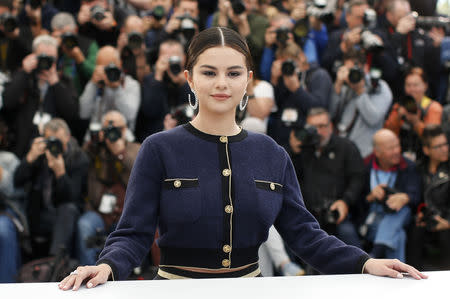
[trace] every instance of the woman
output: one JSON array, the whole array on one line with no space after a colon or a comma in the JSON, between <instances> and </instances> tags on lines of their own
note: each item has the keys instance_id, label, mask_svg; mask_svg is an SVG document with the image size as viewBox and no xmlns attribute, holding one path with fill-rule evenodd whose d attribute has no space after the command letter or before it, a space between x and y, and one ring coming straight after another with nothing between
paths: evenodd
<instances>
[{"instance_id":1,"label":"woman","mask_svg":"<svg viewBox=\"0 0 450 299\"><path fill-rule=\"evenodd\" d=\"M385 123L385 127L396 133L400 138L403 151L411 154L407 157L416 160L416 154L420 152L420 147L419 137L421 137L425 125L432 124L440 125L442 117L443 107L436 101L432 100L425 95L428 87L427 80L423 69L416 67L408 71L405 77L405 92L409 97L410 101L405 99L394 105ZM412 102L412 98L415 102L415 106Z\"/></svg>"},{"instance_id":2,"label":"woman","mask_svg":"<svg viewBox=\"0 0 450 299\"><path fill-rule=\"evenodd\" d=\"M259 276L257 251L259 246L267 237L269 228L273 224L292 249L307 262L324 273L355 273L364 271L373 274L400 277L399 271L406 271L418 279L426 277L413 268L398 261L370 259L366 253L354 247L348 246L319 229L318 224L304 206L293 166L286 152L271 139L263 135L245 132L235 122L235 107L245 108L245 91L252 78L251 57L247 45L240 35L227 28L210 28L197 35L192 41L188 51L185 75L191 88L196 95L195 103L199 105L199 113L191 123L148 137L142 145L130 178L123 213L116 230L109 236L96 266L79 267L59 284L59 288L77 290L85 279L89 288L106 282L110 276L114 279L125 279L133 267L137 266L148 251L157 225L160 233L159 244L161 251L161 261L157 279Z\"/></svg>"}]
</instances>

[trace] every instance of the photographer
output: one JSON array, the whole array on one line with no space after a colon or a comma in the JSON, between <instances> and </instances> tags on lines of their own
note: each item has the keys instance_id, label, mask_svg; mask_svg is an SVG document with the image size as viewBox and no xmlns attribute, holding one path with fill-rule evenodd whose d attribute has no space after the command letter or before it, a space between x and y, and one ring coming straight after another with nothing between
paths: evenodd
<instances>
[{"instance_id":1,"label":"photographer","mask_svg":"<svg viewBox=\"0 0 450 299\"><path fill-rule=\"evenodd\" d=\"M117 42L117 48L120 53L123 67L124 73L129 75L139 82L142 82L144 77L150 72L150 68L147 62L146 47L144 37L145 32L143 20L137 16L128 16L125 21Z\"/></svg>"},{"instance_id":2,"label":"photographer","mask_svg":"<svg viewBox=\"0 0 450 299\"><path fill-rule=\"evenodd\" d=\"M449 154L449 145L445 134L440 126L436 125L429 125L424 128L422 137L423 151L426 157L418 166L422 179L423 193L424 197L423 208L417 214L415 223L410 231L408 243L408 262L415 266L423 269L424 260L426 259L425 247L436 244L441 253L441 260L449 267L450 237L450 205L449 201L450 187L449 173L450 175Z\"/></svg>"},{"instance_id":3,"label":"photographer","mask_svg":"<svg viewBox=\"0 0 450 299\"><path fill-rule=\"evenodd\" d=\"M400 98L400 101L394 105L385 123L385 127L396 133L399 137L401 142L402 148L412 161L422 157L420 141L424 127L428 124L436 124L440 126L443 112L442 106L436 101L430 99L425 94L428 88L428 81L422 68L415 67L409 70L405 75L404 89L406 96Z\"/></svg>"},{"instance_id":4,"label":"photographer","mask_svg":"<svg viewBox=\"0 0 450 299\"><path fill-rule=\"evenodd\" d=\"M10 73L14 72L21 67L21 63L24 57L31 52L31 43L29 42L32 38L31 32L21 24L20 25L17 16L12 14L13 11L12 0L2 0L0 3L0 44L3 49L0 59L0 71L6 75L9 80Z\"/></svg>"},{"instance_id":5,"label":"photographer","mask_svg":"<svg viewBox=\"0 0 450 299\"><path fill-rule=\"evenodd\" d=\"M273 119L270 129L270 134L279 144L284 145L288 143L290 127L288 126L297 125L302 126L307 111L313 107L322 107L328 110L330 96L332 91L332 82L330 77L327 72L316 64L309 64L305 54L298 45L291 41L288 41L286 47L280 48L277 52L277 59L272 65L272 77L271 81L275 88L275 97L278 110Z\"/></svg>"},{"instance_id":6,"label":"photographer","mask_svg":"<svg viewBox=\"0 0 450 299\"><path fill-rule=\"evenodd\" d=\"M82 208L88 167L88 159L75 140L71 136L69 128L64 120L55 118L45 124L43 136L34 139L30 149L16 170L14 177L14 186L25 188L26 194L27 212L31 230L32 244L43 238L49 241L50 245L48 255L55 255L63 245L70 252L75 230L76 221Z\"/></svg>"},{"instance_id":7,"label":"photographer","mask_svg":"<svg viewBox=\"0 0 450 299\"><path fill-rule=\"evenodd\" d=\"M265 34L266 30L269 26L269 22L265 16L254 12L255 11L250 10L251 5L250 0L219 0L218 6L218 10L213 17L212 26L228 27L236 31L246 39L256 66L259 66L261 59L265 41Z\"/></svg>"},{"instance_id":8,"label":"photographer","mask_svg":"<svg viewBox=\"0 0 450 299\"><path fill-rule=\"evenodd\" d=\"M58 64L61 66L63 74L71 78L79 95L83 91L84 87L91 77L95 67L95 61L99 47L95 41L80 35L77 35L78 29L74 18L71 14L65 13L58 13L53 18L51 22L52 32L52 36L58 40L59 46L59 51Z\"/></svg>"},{"instance_id":9,"label":"photographer","mask_svg":"<svg viewBox=\"0 0 450 299\"><path fill-rule=\"evenodd\" d=\"M28 1L23 1L25 5L24 6L18 17L20 23L30 28L32 33L33 39L39 35L44 34L48 34L51 30L50 22L54 15L58 14L58 10L50 3L46 0L26 0Z\"/></svg>"},{"instance_id":10,"label":"photographer","mask_svg":"<svg viewBox=\"0 0 450 299\"><path fill-rule=\"evenodd\" d=\"M293 24L289 16L280 12L278 15L273 16L270 22L270 26L265 31L265 47L264 47L259 68L262 80L271 81L272 64L276 57L276 53L277 49L286 47L288 42L294 42L294 36L292 32L293 28ZM308 38L304 44L302 49L310 63L318 61L316 48L314 42Z\"/></svg>"},{"instance_id":11,"label":"photographer","mask_svg":"<svg viewBox=\"0 0 450 299\"><path fill-rule=\"evenodd\" d=\"M79 219L77 225L77 242L76 247L77 257L82 265L94 265L98 254L103 246L103 244L97 248L89 243L97 236L97 232L102 232L106 235L112 231L120 216L122 211L125 195L125 191L127 186L130 173L139 149L140 145L136 143L127 142L126 137L127 126L126 125L126 120L120 112L112 110L106 113L102 119L102 128L98 136L98 140L92 140L85 145L85 149L91 161L88 174L88 191L85 212Z\"/></svg>"},{"instance_id":12,"label":"photographer","mask_svg":"<svg viewBox=\"0 0 450 299\"><path fill-rule=\"evenodd\" d=\"M42 35L34 39L33 44L33 53L25 57L22 62L22 69L14 73L11 80L5 88L3 95L3 113L14 138L11 142L12 151L20 158L24 156L33 138L43 133L42 129L44 124L52 118L57 117L63 118L69 125L73 125L78 118L78 107L77 94L70 79L64 75L59 75L56 68L57 54L58 45L55 39L47 35Z\"/></svg>"},{"instance_id":13,"label":"photographer","mask_svg":"<svg viewBox=\"0 0 450 299\"><path fill-rule=\"evenodd\" d=\"M398 137L391 131L387 129L381 129L374 134L373 139L374 149L373 154L365 159L366 168L365 181L365 196L364 209L367 215L359 231L365 240L373 244L370 255L375 258L396 258L404 262L405 258L406 234L405 229L410 222L411 210L414 210L419 202L421 194L420 176L416 169L416 164L402 156L400 143Z\"/></svg>"},{"instance_id":14,"label":"photographer","mask_svg":"<svg viewBox=\"0 0 450 299\"><path fill-rule=\"evenodd\" d=\"M290 136L290 143L291 155L302 190L306 206L318 220L321 226L330 233L335 235L347 244L360 247L360 242L349 212L355 205L360 197L363 186L364 163L359 152L353 143L346 139L333 134L333 129L328 112L322 108L312 108L308 114L305 128L292 130Z\"/></svg>"},{"instance_id":15,"label":"photographer","mask_svg":"<svg viewBox=\"0 0 450 299\"><path fill-rule=\"evenodd\" d=\"M105 46L98 51L96 65L90 81L86 85L84 90L79 100L80 106L80 115L81 119L90 120L90 126L99 124L103 115L110 110L118 110L125 116L129 128L133 131L135 127L137 114L141 100L140 89L139 83L130 76L123 74L121 67L121 60L117 49L110 46Z\"/></svg>"},{"instance_id":16,"label":"photographer","mask_svg":"<svg viewBox=\"0 0 450 299\"><path fill-rule=\"evenodd\" d=\"M193 98L194 96L189 87L184 74L185 53L182 45L179 41L173 40L166 40L160 46L157 60L152 73L145 77L142 86L142 100L136 132L137 140L141 142L148 136L152 134L163 130L164 126L164 122L173 122L173 118L170 113L174 108L187 103L188 94Z\"/></svg>"},{"instance_id":17,"label":"photographer","mask_svg":"<svg viewBox=\"0 0 450 299\"><path fill-rule=\"evenodd\" d=\"M410 3L406 0L393 0L386 6L385 21L379 25L380 32L384 42L385 50L383 55L378 62L383 70L383 77L391 87L395 98L399 98L403 93L402 79L409 68L413 66L421 67L430 79L430 82L439 82L439 73L441 65L440 60L440 45L445 34L442 29L433 28L427 35L422 29L416 29L416 20L411 12ZM437 94L436 86L431 86L430 90L433 96Z\"/></svg>"},{"instance_id":18,"label":"photographer","mask_svg":"<svg viewBox=\"0 0 450 299\"><path fill-rule=\"evenodd\" d=\"M115 46L119 35L119 30L125 18L125 13L118 8L116 8L111 12L111 7L107 0L82 0L80 9L78 13L77 19L79 26L79 33L96 41L100 47L107 45Z\"/></svg>"},{"instance_id":19,"label":"photographer","mask_svg":"<svg viewBox=\"0 0 450 299\"><path fill-rule=\"evenodd\" d=\"M380 73L375 70L366 74L365 59L365 55L361 52L350 51L344 57L344 64L338 70L330 105L330 113L339 135L347 137L356 144L363 157L365 157L371 153L373 145L371 139L374 133L382 127L386 115L392 102L392 96L391 91L387 83L380 79Z\"/></svg>"}]
</instances>

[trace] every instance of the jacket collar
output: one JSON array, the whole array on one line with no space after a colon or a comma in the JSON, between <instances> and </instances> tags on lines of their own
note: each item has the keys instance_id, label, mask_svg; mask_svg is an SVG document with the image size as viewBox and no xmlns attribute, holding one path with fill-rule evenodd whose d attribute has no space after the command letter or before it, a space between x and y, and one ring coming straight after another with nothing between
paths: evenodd
<instances>
[{"instance_id":1,"label":"jacket collar","mask_svg":"<svg viewBox=\"0 0 450 299\"><path fill-rule=\"evenodd\" d=\"M183 125L183 127L189 132L194 135L207 141L219 143L223 142L220 138L225 136L207 134L201 131L196 128L189 122ZM241 141L247 137L248 135L247 131L243 129L241 129L241 130L238 134L231 136L226 136L229 143L230 142L234 142Z\"/></svg>"},{"instance_id":2,"label":"jacket collar","mask_svg":"<svg viewBox=\"0 0 450 299\"><path fill-rule=\"evenodd\" d=\"M376 157L374 153L373 153L364 159L364 161L365 165L370 167L375 170L381 170L381 169L378 164L377 161ZM400 160L400 163L397 165L388 170L389 171L399 171L404 170L406 169L408 165L406 159L402 156Z\"/></svg>"}]
</instances>

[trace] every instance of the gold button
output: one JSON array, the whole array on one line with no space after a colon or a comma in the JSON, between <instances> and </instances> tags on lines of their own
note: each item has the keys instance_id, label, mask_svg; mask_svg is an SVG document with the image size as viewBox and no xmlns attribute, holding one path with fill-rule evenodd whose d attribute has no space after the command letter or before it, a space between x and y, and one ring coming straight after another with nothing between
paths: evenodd
<instances>
[{"instance_id":1,"label":"gold button","mask_svg":"<svg viewBox=\"0 0 450 299\"><path fill-rule=\"evenodd\" d=\"M174 183L174 187L177 188L181 187L181 181L179 180L175 180Z\"/></svg>"},{"instance_id":2,"label":"gold button","mask_svg":"<svg viewBox=\"0 0 450 299\"><path fill-rule=\"evenodd\" d=\"M231 252L231 246L229 245L225 245L223 246L223 250L226 254L227 253Z\"/></svg>"},{"instance_id":3,"label":"gold button","mask_svg":"<svg viewBox=\"0 0 450 299\"><path fill-rule=\"evenodd\" d=\"M229 267L230 265L230 261L228 259L224 259L223 261L222 259L222 265L225 267Z\"/></svg>"},{"instance_id":4,"label":"gold button","mask_svg":"<svg viewBox=\"0 0 450 299\"><path fill-rule=\"evenodd\" d=\"M218 139L220 139L220 142L225 143L227 143L228 140L226 136L222 136Z\"/></svg>"},{"instance_id":5,"label":"gold button","mask_svg":"<svg viewBox=\"0 0 450 299\"><path fill-rule=\"evenodd\" d=\"M230 205L226 205L224 211L225 209L225 212L229 214L233 212L233 207Z\"/></svg>"},{"instance_id":6,"label":"gold button","mask_svg":"<svg viewBox=\"0 0 450 299\"><path fill-rule=\"evenodd\" d=\"M224 169L222 172L223 176L230 176L231 172L231 170L229 169Z\"/></svg>"},{"instance_id":7,"label":"gold button","mask_svg":"<svg viewBox=\"0 0 450 299\"><path fill-rule=\"evenodd\" d=\"M275 184L274 183L270 183L270 188L271 190L275 190Z\"/></svg>"}]
</instances>

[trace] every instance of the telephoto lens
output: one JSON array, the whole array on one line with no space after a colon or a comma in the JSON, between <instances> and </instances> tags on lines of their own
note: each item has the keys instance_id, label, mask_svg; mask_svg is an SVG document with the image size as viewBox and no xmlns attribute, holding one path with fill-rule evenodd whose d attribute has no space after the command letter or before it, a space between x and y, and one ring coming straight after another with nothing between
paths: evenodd
<instances>
[{"instance_id":1,"label":"telephoto lens","mask_svg":"<svg viewBox=\"0 0 450 299\"><path fill-rule=\"evenodd\" d=\"M75 34L69 32L61 35L62 43L65 47L69 49L73 49L74 47L78 46L78 41L76 36L75 35Z\"/></svg>"},{"instance_id":2,"label":"telephoto lens","mask_svg":"<svg viewBox=\"0 0 450 299\"><path fill-rule=\"evenodd\" d=\"M52 156L57 157L61 154L63 153L63 147L62 142L58 139L54 137L50 137L45 140L46 146L47 150L48 149Z\"/></svg>"},{"instance_id":3,"label":"telephoto lens","mask_svg":"<svg viewBox=\"0 0 450 299\"><path fill-rule=\"evenodd\" d=\"M182 71L181 64L181 58L178 56L173 56L169 57L169 67L170 71L172 74L177 75Z\"/></svg>"},{"instance_id":4,"label":"telephoto lens","mask_svg":"<svg viewBox=\"0 0 450 299\"><path fill-rule=\"evenodd\" d=\"M122 135L120 129L120 128L113 126L112 122L111 121L107 128L104 128L103 130L105 138L109 140L109 141L113 143L120 139Z\"/></svg>"},{"instance_id":5,"label":"telephoto lens","mask_svg":"<svg viewBox=\"0 0 450 299\"><path fill-rule=\"evenodd\" d=\"M39 54L37 57L38 62L37 63L37 68L36 68L38 72L45 70L49 70L52 66L55 60L56 59L52 56L49 56L45 54Z\"/></svg>"},{"instance_id":6,"label":"telephoto lens","mask_svg":"<svg viewBox=\"0 0 450 299\"><path fill-rule=\"evenodd\" d=\"M143 37L141 33L137 32L132 32L128 34L128 47L133 50L141 48L143 43Z\"/></svg>"},{"instance_id":7,"label":"telephoto lens","mask_svg":"<svg viewBox=\"0 0 450 299\"><path fill-rule=\"evenodd\" d=\"M102 6L96 5L92 7L91 6L90 12L91 14L91 18L97 20L95 21L102 21L105 17L105 13L106 11Z\"/></svg>"},{"instance_id":8,"label":"telephoto lens","mask_svg":"<svg viewBox=\"0 0 450 299\"><path fill-rule=\"evenodd\" d=\"M159 5L155 7L154 6L153 12L152 10L151 16L158 21L162 20L164 18L165 14L165 10L163 6Z\"/></svg>"}]
</instances>

